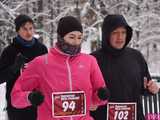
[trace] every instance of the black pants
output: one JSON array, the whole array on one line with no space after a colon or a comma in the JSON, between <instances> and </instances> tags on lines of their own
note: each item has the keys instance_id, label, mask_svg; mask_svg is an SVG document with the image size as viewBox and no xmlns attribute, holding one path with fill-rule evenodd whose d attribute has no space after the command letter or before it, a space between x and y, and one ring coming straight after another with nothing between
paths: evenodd
<instances>
[{"instance_id":1,"label":"black pants","mask_svg":"<svg viewBox=\"0 0 160 120\"><path fill-rule=\"evenodd\" d=\"M7 108L8 119L11 120L36 120L37 118L37 108L30 107L23 109L17 109L12 107L8 107L10 108Z\"/></svg>"}]
</instances>

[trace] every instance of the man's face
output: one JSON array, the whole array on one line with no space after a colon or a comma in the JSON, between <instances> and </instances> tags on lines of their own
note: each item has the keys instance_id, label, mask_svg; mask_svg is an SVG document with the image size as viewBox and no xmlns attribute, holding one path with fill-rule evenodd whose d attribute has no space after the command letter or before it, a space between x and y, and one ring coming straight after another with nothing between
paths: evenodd
<instances>
[{"instance_id":1,"label":"man's face","mask_svg":"<svg viewBox=\"0 0 160 120\"><path fill-rule=\"evenodd\" d=\"M111 32L110 39L110 45L114 48L118 49L122 49L124 46L126 42L126 40L127 32L125 27L119 27L117 28L113 31Z\"/></svg>"},{"instance_id":2,"label":"man's face","mask_svg":"<svg viewBox=\"0 0 160 120\"><path fill-rule=\"evenodd\" d=\"M21 26L18 32L18 33L23 39L27 41L31 41L33 37L34 33L34 27L32 23L30 22L26 22L25 24Z\"/></svg>"}]
</instances>

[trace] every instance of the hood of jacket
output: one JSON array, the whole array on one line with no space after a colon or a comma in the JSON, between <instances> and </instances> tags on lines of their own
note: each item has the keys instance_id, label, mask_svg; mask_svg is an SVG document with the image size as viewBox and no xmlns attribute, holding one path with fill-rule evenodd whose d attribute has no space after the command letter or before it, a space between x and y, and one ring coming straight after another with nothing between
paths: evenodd
<instances>
[{"instance_id":1,"label":"hood of jacket","mask_svg":"<svg viewBox=\"0 0 160 120\"><path fill-rule=\"evenodd\" d=\"M115 54L122 52L125 47L127 46L131 39L132 35L132 29L128 24L125 19L122 15L109 15L105 17L104 20L103 24L102 25L102 49L103 49L108 52L112 52L110 53ZM109 41L111 33L112 32L116 29L116 28L121 27L123 26L125 27L127 31L126 42L123 48L121 49L116 49L111 46Z\"/></svg>"}]
</instances>

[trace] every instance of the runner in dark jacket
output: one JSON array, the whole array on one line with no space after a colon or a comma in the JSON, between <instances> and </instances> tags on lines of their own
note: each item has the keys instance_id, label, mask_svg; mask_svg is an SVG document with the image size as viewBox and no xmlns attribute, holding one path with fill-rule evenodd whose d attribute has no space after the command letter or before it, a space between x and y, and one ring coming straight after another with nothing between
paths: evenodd
<instances>
[{"instance_id":1,"label":"runner in dark jacket","mask_svg":"<svg viewBox=\"0 0 160 120\"><path fill-rule=\"evenodd\" d=\"M33 37L34 31L34 25L33 20L29 17L25 15L19 15L15 20L16 30L18 34L14 39L13 37L13 42L4 49L0 58L0 83L6 82L6 93L7 107L7 111L9 119L10 120L36 120L36 116L37 108L33 107L33 106L23 109L17 109L11 106L10 95L10 93L14 84L16 80L20 74L21 70L21 68L26 67L28 66L25 64L29 62L37 56L47 53L47 48L35 38Z\"/></svg>"},{"instance_id":2,"label":"runner in dark jacket","mask_svg":"<svg viewBox=\"0 0 160 120\"><path fill-rule=\"evenodd\" d=\"M92 53L92 55L96 57L106 83L110 91L110 97L109 102L136 102L137 104L137 120L144 120L144 116L143 116L140 98L140 96L144 91L144 78L147 77L147 80L150 80L150 82L146 83L150 92L154 93L158 92L158 87L151 79L146 62L144 58L140 52L134 49L127 47L127 46L131 39L132 35L132 28L128 25L126 21L122 15L108 15L104 20L102 28L102 48ZM95 112L91 112L92 116L97 120L106 120L106 110L107 110L106 106L103 106L98 108Z\"/></svg>"}]
</instances>

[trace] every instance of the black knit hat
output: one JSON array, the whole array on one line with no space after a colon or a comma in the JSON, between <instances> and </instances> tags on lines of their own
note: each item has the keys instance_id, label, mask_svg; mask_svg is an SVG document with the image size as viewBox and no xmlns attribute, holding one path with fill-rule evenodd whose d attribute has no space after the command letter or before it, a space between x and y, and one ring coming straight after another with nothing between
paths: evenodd
<instances>
[{"instance_id":1,"label":"black knit hat","mask_svg":"<svg viewBox=\"0 0 160 120\"><path fill-rule=\"evenodd\" d=\"M18 16L17 16L14 21L15 23L16 30L17 32L20 28L22 26L27 22L29 22L33 24L35 23L33 21L29 16L22 14Z\"/></svg>"},{"instance_id":2,"label":"black knit hat","mask_svg":"<svg viewBox=\"0 0 160 120\"><path fill-rule=\"evenodd\" d=\"M80 22L81 21L77 21L79 20L72 16L65 16L67 17L62 17L59 21L57 29L57 32L60 37L64 37L67 33L74 31L80 31L82 34L83 31L82 26Z\"/></svg>"}]
</instances>

